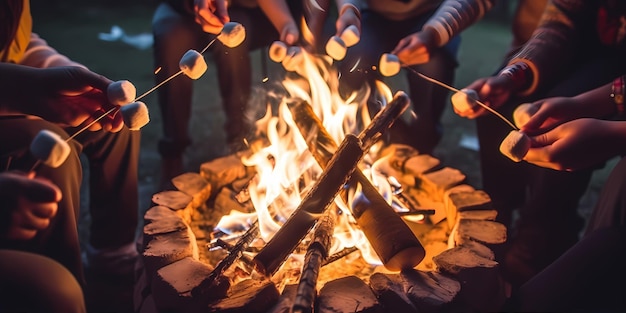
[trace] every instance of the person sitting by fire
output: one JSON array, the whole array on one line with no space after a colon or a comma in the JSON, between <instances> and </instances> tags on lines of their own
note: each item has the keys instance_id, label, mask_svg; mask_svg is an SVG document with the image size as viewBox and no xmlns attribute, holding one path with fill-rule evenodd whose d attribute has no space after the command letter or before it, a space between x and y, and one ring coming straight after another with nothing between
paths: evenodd
<instances>
[{"instance_id":1,"label":"person sitting by fire","mask_svg":"<svg viewBox=\"0 0 626 313\"><path fill-rule=\"evenodd\" d=\"M623 56L626 45L623 22L626 18L626 4L619 1L602 1L580 0L573 1L553 0L548 3L538 27L525 45L507 61L507 65L494 76L478 79L465 88L475 91L482 102L509 118L518 104L544 98L559 96L572 96L605 84L626 70L626 60ZM484 108L479 107L456 113L460 116L476 120L483 189L491 196L494 206L498 211L498 220L512 229L507 249L500 258L507 274L507 279L518 286L537 273L577 242L585 221L578 213L579 203L589 184L593 171L604 166L602 160L575 171L557 171L531 165L527 162L513 162L499 152L499 146L512 129ZM517 219L511 223L514 208L518 211Z\"/></svg>"},{"instance_id":2,"label":"person sitting by fire","mask_svg":"<svg viewBox=\"0 0 626 313\"><path fill-rule=\"evenodd\" d=\"M238 47L230 48L218 42L213 43L210 48L216 68L222 107L226 117L224 128L229 154L245 148L244 140L248 134L250 121L245 120L252 89L252 66L250 56L251 51L268 46L277 39L291 45L299 41L299 31L296 23L281 24L280 32L272 26L286 20L282 14L292 21L294 16L301 16L303 1L291 1L282 5L271 4L267 6L272 17L284 18L279 22L271 21L255 0L162 0L153 15L152 28L154 40L154 66L161 69L155 77L158 84L179 71L179 60L188 49L202 50L222 29L225 23L232 21L240 23L245 29L246 33L245 39ZM189 133L194 81L182 75L173 79L156 91L163 121L163 133L158 145L158 150L161 157L161 185L168 186L170 179L184 172L184 151L192 144L192 137ZM217 156L221 156L222 152L217 152Z\"/></svg>"},{"instance_id":3,"label":"person sitting by fire","mask_svg":"<svg viewBox=\"0 0 626 313\"><path fill-rule=\"evenodd\" d=\"M626 290L622 281L625 276L623 264L626 260L626 195L623 191L626 187L626 138L626 124L623 120L624 110L623 104L625 76L620 76L613 81L599 87L572 97L553 97L532 102L534 112L520 130L531 138L531 147L523 159L533 166L560 171L573 171L584 170L615 158L619 159L605 182L581 240L559 258L515 291L510 304L514 311L560 312L583 311L623 312L626 308Z\"/></svg>"},{"instance_id":4,"label":"person sitting by fire","mask_svg":"<svg viewBox=\"0 0 626 313\"><path fill-rule=\"evenodd\" d=\"M0 240L0 248L24 251L43 255L59 263L69 270L83 287L93 286L103 280L114 282L117 291L122 285L131 288L134 281L134 267L138 257L136 246L136 234L138 223L138 161L141 135L139 131L132 131L125 125L121 114L109 114L71 140L69 134L75 134L113 106L107 99L107 90L112 81L61 54L50 46L32 30L33 24L29 0L10 0L0 2L0 135L0 163L3 171L29 171L37 161L28 148L41 130L47 130L61 137L69 145L70 153L66 160L56 168L44 165L37 168L36 176L45 178L58 187L62 194L56 215L50 218L50 226L39 231L32 239L16 241L4 236ZM83 242L86 264L83 264L78 227L78 218L82 200L87 204L87 199L80 198L83 170L81 153L89 163L85 165L89 173L88 206L91 219L88 242ZM121 303L123 299L106 299L109 305ZM1 212L5 217L12 212ZM5 226L8 220L2 219Z\"/></svg>"},{"instance_id":5,"label":"person sitting by fire","mask_svg":"<svg viewBox=\"0 0 626 313\"><path fill-rule=\"evenodd\" d=\"M489 0L405 1L392 1L337 0L339 12L354 12L360 23L361 36L360 41L348 49L345 57L340 63L341 80L347 93L361 89L366 82L374 90L374 81L385 79L379 70L371 70L377 67L382 54L389 53L396 55L403 67L411 68L405 72L412 103L412 110L416 116L404 118L393 125L390 131L390 142L410 145L421 153L431 155L442 137L441 117L448 102L449 91L422 78L411 71L417 71L449 85L454 82L461 31L482 18L486 12L490 10L494 1ZM338 36L353 22L343 20L342 14L336 24Z\"/></svg>"},{"instance_id":6,"label":"person sitting by fire","mask_svg":"<svg viewBox=\"0 0 626 313\"><path fill-rule=\"evenodd\" d=\"M3 247L0 251L0 288L1 292L0 297L0 312L47 312L70 313L86 312L85 300L81 286L74 275L64 266L57 261L42 254ZM5 242L23 243L33 240L39 231L44 231L53 222L58 209L58 203L62 197L61 189L46 179L31 176L18 172L0 172L0 195L3 200L0 206L0 241ZM37 301L28 301L24 299L37 299Z\"/></svg>"}]
</instances>

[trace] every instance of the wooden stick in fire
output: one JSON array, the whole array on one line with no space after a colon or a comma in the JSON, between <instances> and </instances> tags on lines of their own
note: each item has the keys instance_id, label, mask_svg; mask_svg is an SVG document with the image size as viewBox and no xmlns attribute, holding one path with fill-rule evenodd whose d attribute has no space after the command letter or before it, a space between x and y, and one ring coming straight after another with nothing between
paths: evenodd
<instances>
[{"instance_id":1,"label":"wooden stick in fire","mask_svg":"<svg viewBox=\"0 0 626 313\"><path fill-rule=\"evenodd\" d=\"M422 261L425 255L425 251L419 240L408 226L389 204L361 171L360 169L356 169L349 182L350 186L362 185L362 195L358 197L352 207L352 213L357 223L368 239L372 247L386 268L393 271L414 267ZM296 124L303 136L307 139L314 131L315 143L309 143L309 148L315 158L322 168L326 167L330 159L337 149L337 144L327 131L309 104L303 101L289 103L289 108Z\"/></svg>"},{"instance_id":2,"label":"wooden stick in fire","mask_svg":"<svg viewBox=\"0 0 626 313\"><path fill-rule=\"evenodd\" d=\"M317 223L313 235L313 240L309 245L305 257L305 261L300 279L298 285L293 307L291 312L298 313L309 313L313 312L315 299L317 292L317 282L320 270L324 262L329 257L329 250L332 244L334 232L336 215L335 213L337 209L336 205L331 205Z\"/></svg>"},{"instance_id":3,"label":"wooden stick in fire","mask_svg":"<svg viewBox=\"0 0 626 313\"><path fill-rule=\"evenodd\" d=\"M234 262L241 258L245 250L254 239L258 236L259 232L259 228L258 221L255 221L246 232L229 251L228 255L217 264L213 270L209 275L207 279L209 286L213 284L219 276L223 274Z\"/></svg>"},{"instance_id":4,"label":"wooden stick in fire","mask_svg":"<svg viewBox=\"0 0 626 313\"><path fill-rule=\"evenodd\" d=\"M320 178L308 192L292 214L276 233L254 258L255 263L258 271L266 276L270 276L274 274L315 224L320 215L325 211L349 179L364 155L371 147L393 123L409 106L410 100L404 92L400 91L396 93L392 101L377 114L367 128L362 131L358 137L352 134L346 136L322 173Z\"/></svg>"}]
</instances>

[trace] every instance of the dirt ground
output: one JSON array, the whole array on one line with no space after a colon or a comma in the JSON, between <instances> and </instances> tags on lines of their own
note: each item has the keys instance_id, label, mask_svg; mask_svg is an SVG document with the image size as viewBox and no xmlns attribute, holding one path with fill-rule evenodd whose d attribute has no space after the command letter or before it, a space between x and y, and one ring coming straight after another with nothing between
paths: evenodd
<instances>
[{"instance_id":1,"label":"dirt ground","mask_svg":"<svg viewBox=\"0 0 626 313\"><path fill-rule=\"evenodd\" d=\"M71 58L114 80L127 79L134 83L140 94L154 86L154 68L151 48L139 49L120 41L107 41L99 39L99 33L109 34L114 25L119 26L128 36L149 35L151 31L151 18L157 1L141 1L131 4L117 0L105 5L73 1L51 1L34 0L32 4L34 20L34 29L54 47ZM191 126L194 142L185 155L186 167L189 171L197 171L202 163L224 154L222 128L224 116L221 110L214 69L209 62L209 70L202 78L196 81ZM506 21L488 18L464 31L460 54L460 63L455 84L456 88L462 88L475 79L492 73L498 65L509 43L509 30ZM481 188L480 170L475 143L475 131L473 122L455 115L449 106L443 119L445 129L443 140L435 154L447 166L459 169L467 176L468 184ZM150 109L151 122L142 129L142 145L140 165L140 216L149 207L152 194L158 191L159 171L159 156L156 151L157 141L161 133L161 119L156 97L153 92L143 99ZM591 204L595 203L596 195L613 163L597 172L581 207L581 212L586 215ZM256 64L253 81L261 86L263 77L260 71L261 54L257 51L253 56ZM403 81L395 79L392 87L393 91L402 90ZM88 216L82 220L88 223Z\"/></svg>"}]
</instances>

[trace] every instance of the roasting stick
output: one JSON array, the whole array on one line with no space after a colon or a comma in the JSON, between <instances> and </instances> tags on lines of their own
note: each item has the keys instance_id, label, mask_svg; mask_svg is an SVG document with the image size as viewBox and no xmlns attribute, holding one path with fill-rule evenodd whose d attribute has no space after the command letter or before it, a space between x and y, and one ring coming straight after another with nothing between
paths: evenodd
<instances>
[{"instance_id":1,"label":"roasting stick","mask_svg":"<svg viewBox=\"0 0 626 313\"><path fill-rule=\"evenodd\" d=\"M460 90L423 74L410 67L406 66L404 67L420 77L426 80L443 87L451 91L455 92L459 92L464 93ZM472 99L482 107L495 115L501 119L515 130L520 130L514 124L492 108L486 105L482 102L477 99Z\"/></svg>"}]
</instances>

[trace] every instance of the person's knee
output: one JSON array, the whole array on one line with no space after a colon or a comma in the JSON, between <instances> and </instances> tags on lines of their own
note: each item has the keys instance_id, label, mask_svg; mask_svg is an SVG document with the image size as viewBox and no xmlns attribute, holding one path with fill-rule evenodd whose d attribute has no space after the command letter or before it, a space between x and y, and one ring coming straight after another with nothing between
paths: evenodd
<instances>
[{"instance_id":1,"label":"person's knee","mask_svg":"<svg viewBox=\"0 0 626 313\"><path fill-rule=\"evenodd\" d=\"M11 250L0 250L0 270L1 276L0 287L3 291L0 295L0 301L2 305L0 312L42 312L61 313L86 312L83 291L77 280L67 269L57 262L45 256L27 252ZM28 301L28 299L36 299L36 301Z\"/></svg>"}]
</instances>

